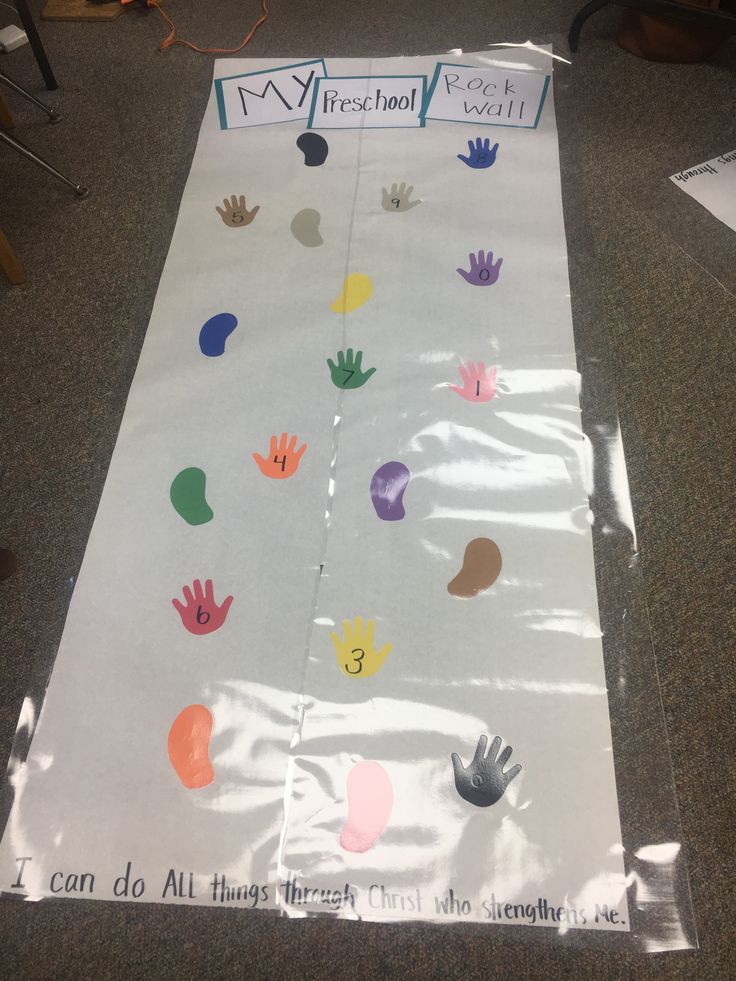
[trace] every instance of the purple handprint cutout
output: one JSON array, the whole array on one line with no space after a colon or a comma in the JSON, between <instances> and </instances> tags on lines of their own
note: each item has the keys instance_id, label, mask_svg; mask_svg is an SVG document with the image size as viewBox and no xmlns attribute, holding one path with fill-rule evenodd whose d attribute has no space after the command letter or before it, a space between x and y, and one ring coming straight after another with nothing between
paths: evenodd
<instances>
[{"instance_id":1,"label":"purple handprint cutout","mask_svg":"<svg viewBox=\"0 0 736 981\"><path fill-rule=\"evenodd\" d=\"M476 254L469 254L470 271L457 267L457 271L470 285L487 286L494 284L498 279L503 258L499 258L494 263L492 250L486 254L482 249Z\"/></svg>"},{"instance_id":2,"label":"purple handprint cutout","mask_svg":"<svg viewBox=\"0 0 736 981\"><path fill-rule=\"evenodd\" d=\"M477 138L474 145L473 140L468 140L469 155L458 154L457 157L468 166L474 169L485 169L491 167L495 162L499 144L497 143L490 149L490 139L481 140L481 138Z\"/></svg>"}]
</instances>

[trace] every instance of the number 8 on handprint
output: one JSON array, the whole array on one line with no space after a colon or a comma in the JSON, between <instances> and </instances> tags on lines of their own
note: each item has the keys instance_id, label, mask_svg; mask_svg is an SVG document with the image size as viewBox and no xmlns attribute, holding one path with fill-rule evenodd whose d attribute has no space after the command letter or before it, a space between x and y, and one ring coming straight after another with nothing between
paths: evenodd
<instances>
[{"instance_id":1,"label":"number 8 on handprint","mask_svg":"<svg viewBox=\"0 0 736 981\"><path fill-rule=\"evenodd\" d=\"M474 145L472 140L468 140L469 156L458 154L457 157L469 167L473 169L486 169L492 166L495 162L499 144L497 143L490 149L490 139L481 140L481 138L477 138Z\"/></svg>"},{"instance_id":2,"label":"number 8 on handprint","mask_svg":"<svg viewBox=\"0 0 736 981\"><path fill-rule=\"evenodd\" d=\"M288 433L282 433L278 443L276 435L271 437L269 452L266 458L257 453L253 453L252 455L263 475L275 479L283 479L291 477L297 469L303 455L307 448L307 444L303 444L298 450L296 448L298 437L293 435L289 441Z\"/></svg>"},{"instance_id":3,"label":"number 8 on handprint","mask_svg":"<svg viewBox=\"0 0 736 981\"><path fill-rule=\"evenodd\" d=\"M364 627L362 617L355 617L354 621L343 620L344 639L335 631L331 636L337 655L338 664L343 673L350 677L362 676L366 677L376 674L392 649L392 644L387 644L378 652L374 646L374 622L369 620Z\"/></svg>"}]
</instances>

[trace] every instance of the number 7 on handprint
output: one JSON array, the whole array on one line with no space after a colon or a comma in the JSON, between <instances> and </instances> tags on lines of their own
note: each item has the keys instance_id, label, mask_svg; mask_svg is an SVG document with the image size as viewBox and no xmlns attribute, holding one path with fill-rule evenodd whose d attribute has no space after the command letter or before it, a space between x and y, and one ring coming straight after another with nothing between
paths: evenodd
<instances>
[{"instance_id":1,"label":"number 7 on handprint","mask_svg":"<svg viewBox=\"0 0 736 981\"><path fill-rule=\"evenodd\" d=\"M387 644L377 652L374 646L374 621L367 621L364 629L362 617L355 617L354 621L343 620L344 639L335 631L331 636L337 655L338 664L342 672L350 677L360 676L365 677L373 675L379 671L392 648L392 644Z\"/></svg>"},{"instance_id":2,"label":"number 7 on handprint","mask_svg":"<svg viewBox=\"0 0 736 981\"><path fill-rule=\"evenodd\" d=\"M289 440L288 433L282 433L279 441L275 436L271 436L268 456L264 457L254 451L252 455L260 470L263 475L275 479L283 479L291 477L295 472L307 447L306 443L297 449L298 436L294 435Z\"/></svg>"}]
</instances>

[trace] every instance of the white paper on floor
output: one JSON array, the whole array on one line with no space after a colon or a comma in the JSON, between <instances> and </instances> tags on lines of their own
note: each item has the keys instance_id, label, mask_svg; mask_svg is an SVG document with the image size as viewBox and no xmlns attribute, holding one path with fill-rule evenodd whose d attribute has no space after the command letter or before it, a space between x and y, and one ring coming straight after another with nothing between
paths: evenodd
<instances>
[{"instance_id":1,"label":"white paper on floor","mask_svg":"<svg viewBox=\"0 0 736 981\"><path fill-rule=\"evenodd\" d=\"M684 170L670 177L675 184L705 207L717 218L731 229L736 231L736 150L723 154L704 163Z\"/></svg>"}]
</instances>

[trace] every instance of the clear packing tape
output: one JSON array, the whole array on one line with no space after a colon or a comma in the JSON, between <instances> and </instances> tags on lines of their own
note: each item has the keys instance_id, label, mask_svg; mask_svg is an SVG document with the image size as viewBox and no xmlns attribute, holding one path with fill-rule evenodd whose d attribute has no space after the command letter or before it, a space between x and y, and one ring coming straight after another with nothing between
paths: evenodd
<instances>
[{"instance_id":1,"label":"clear packing tape","mask_svg":"<svg viewBox=\"0 0 736 981\"><path fill-rule=\"evenodd\" d=\"M567 63L546 47L526 45L424 58L326 60L328 79L422 78L450 86L435 65L453 66L470 104L493 71L553 75L533 127L484 125L493 99L465 125L433 117L431 86L425 127L309 129L306 122L223 129L224 107L213 90L106 483L48 685L26 699L9 765L6 829L0 847L0 886L7 895L35 900L46 896L267 909L289 916L324 914L358 919L455 921L561 943L664 950L696 945L665 729L642 586L622 443L595 314L595 275L581 206ZM215 77L268 72L290 61L218 61Z\"/></svg>"}]
</instances>

